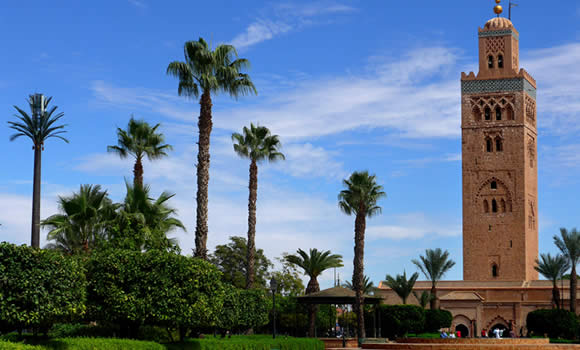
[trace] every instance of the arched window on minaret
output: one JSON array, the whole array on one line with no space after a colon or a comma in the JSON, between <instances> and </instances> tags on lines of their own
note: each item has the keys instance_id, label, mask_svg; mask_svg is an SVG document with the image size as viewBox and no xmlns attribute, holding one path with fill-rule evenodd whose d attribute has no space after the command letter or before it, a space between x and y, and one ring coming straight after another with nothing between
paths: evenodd
<instances>
[{"instance_id":1,"label":"arched window on minaret","mask_svg":"<svg viewBox=\"0 0 580 350\"><path fill-rule=\"evenodd\" d=\"M493 145L492 141L490 137L487 137L486 140L486 152L492 152L493 150Z\"/></svg>"},{"instance_id":2,"label":"arched window on minaret","mask_svg":"<svg viewBox=\"0 0 580 350\"><path fill-rule=\"evenodd\" d=\"M502 140L498 135L495 140L496 146L496 150L497 152L501 152L503 151L503 147Z\"/></svg>"},{"instance_id":3,"label":"arched window on minaret","mask_svg":"<svg viewBox=\"0 0 580 350\"><path fill-rule=\"evenodd\" d=\"M502 119L502 115L500 107L496 107L496 111L495 109L496 115L496 120L501 121Z\"/></svg>"},{"instance_id":4,"label":"arched window on minaret","mask_svg":"<svg viewBox=\"0 0 580 350\"><path fill-rule=\"evenodd\" d=\"M489 206L488 201L484 199L483 204L484 211L485 213L489 213Z\"/></svg>"},{"instance_id":5,"label":"arched window on minaret","mask_svg":"<svg viewBox=\"0 0 580 350\"><path fill-rule=\"evenodd\" d=\"M491 55L489 55L488 58L488 68L490 68L490 69L494 67L494 57Z\"/></svg>"},{"instance_id":6,"label":"arched window on minaret","mask_svg":"<svg viewBox=\"0 0 580 350\"><path fill-rule=\"evenodd\" d=\"M475 106L473 110L473 114L474 120L478 122L481 121L482 115L481 111L478 106Z\"/></svg>"},{"instance_id":7,"label":"arched window on minaret","mask_svg":"<svg viewBox=\"0 0 580 350\"><path fill-rule=\"evenodd\" d=\"M497 213L498 211L498 207L496 199L492 199L491 205L492 207L492 211L493 213Z\"/></svg>"},{"instance_id":8,"label":"arched window on minaret","mask_svg":"<svg viewBox=\"0 0 580 350\"><path fill-rule=\"evenodd\" d=\"M499 54L501 55L498 55L498 68L503 68L503 55Z\"/></svg>"},{"instance_id":9,"label":"arched window on minaret","mask_svg":"<svg viewBox=\"0 0 580 350\"><path fill-rule=\"evenodd\" d=\"M506 119L509 120L514 120L514 113L513 109L509 104L506 108Z\"/></svg>"},{"instance_id":10,"label":"arched window on minaret","mask_svg":"<svg viewBox=\"0 0 580 350\"><path fill-rule=\"evenodd\" d=\"M494 263L492 266L492 277L498 277L498 268L497 264Z\"/></svg>"},{"instance_id":11,"label":"arched window on minaret","mask_svg":"<svg viewBox=\"0 0 580 350\"><path fill-rule=\"evenodd\" d=\"M490 121L491 119L491 109L488 107L486 107L485 110L485 119L486 121Z\"/></svg>"}]
</instances>

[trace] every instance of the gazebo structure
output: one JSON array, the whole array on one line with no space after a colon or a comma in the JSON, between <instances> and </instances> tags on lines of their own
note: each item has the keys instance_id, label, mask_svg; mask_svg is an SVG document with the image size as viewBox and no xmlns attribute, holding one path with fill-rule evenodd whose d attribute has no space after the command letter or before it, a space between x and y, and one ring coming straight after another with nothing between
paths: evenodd
<instances>
[{"instance_id":1,"label":"gazebo structure","mask_svg":"<svg viewBox=\"0 0 580 350\"><path fill-rule=\"evenodd\" d=\"M338 286L337 287L329 288L318 292L303 296L297 298L298 303L305 304L321 304L342 305L341 309L346 310L346 305L354 305L356 300L356 295L354 291L350 289ZM364 304L369 305L376 305L381 303L382 298L364 294ZM373 337L377 338L377 326L376 307L374 308L373 327ZM342 332L342 346L346 348L346 340L344 330ZM330 339L321 339L327 342L332 340ZM336 342L338 341L335 337L332 342ZM355 345L359 342L355 339L354 339ZM379 335L380 333L380 319L379 321ZM353 339L352 340L348 343L351 343Z\"/></svg>"}]
</instances>

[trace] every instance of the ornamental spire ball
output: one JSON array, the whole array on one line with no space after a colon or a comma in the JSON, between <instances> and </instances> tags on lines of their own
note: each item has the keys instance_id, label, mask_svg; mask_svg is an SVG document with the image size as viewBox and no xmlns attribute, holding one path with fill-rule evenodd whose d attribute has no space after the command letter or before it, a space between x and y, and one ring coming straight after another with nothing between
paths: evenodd
<instances>
[{"instance_id":1,"label":"ornamental spire ball","mask_svg":"<svg viewBox=\"0 0 580 350\"><path fill-rule=\"evenodd\" d=\"M501 1L502 0L495 0L496 4L498 4L494 7L494 11L497 15L499 18L499 16L503 11L503 9L501 5L499 5Z\"/></svg>"}]
</instances>

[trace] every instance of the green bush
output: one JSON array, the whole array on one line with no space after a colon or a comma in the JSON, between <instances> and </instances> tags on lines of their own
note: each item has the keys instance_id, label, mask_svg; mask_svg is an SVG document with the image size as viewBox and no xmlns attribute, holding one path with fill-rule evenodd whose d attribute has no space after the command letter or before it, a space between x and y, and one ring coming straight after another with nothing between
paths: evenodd
<instances>
[{"instance_id":1,"label":"green bush","mask_svg":"<svg viewBox=\"0 0 580 350\"><path fill-rule=\"evenodd\" d=\"M530 312L527 316L526 324L529 331L533 332L534 335L542 335L546 334L551 338L562 338L571 339L575 338L578 332L578 318L571 311L556 309L543 309Z\"/></svg>"},{"instance_id":2,"label":"green bush","mask_svg":"<svg viewBox=\"0 0 580 350\"><path fill-rule=\"evenodd\" d=\"M382 337L394 338L404 336L409 333L420 333L425 328L425 310L418 306L412 305L381 305L379 309L381 320Z\"/></svg>"},{"instance_id":3,"label":"green bush","mask_svg":"<svg viewBox=\"0 0 580 350\"><path fill-rule=\"evenodd\" d=\"M238 327L242 329L246 329L258 327L267 324L268 322L269 305L266 293L262 290L258 289L252 290L239 290L239 306Z\"/></svg>"},{"instance_id":4,"label":"green bush","mask_svg":"<svg viewBox=\"0 0 580 350\"><path fill-rule=\"evenodd\" d=\"M450 311L438 309L432 310L430 309L425 311L425 325L424 332L436 332L442 328L447 328L451 326L453 317Z\"/></svg>"},{"instance_id":5,"label":"green bush","mask_svg":"<svg viewBox=\"0 0 580 350\"><path fill-rule=\"evenodd\" d=\"M128 250L105 250L92 255L87 265L89 313L95 320L120 324L121 336L137 337L139 327L145 324L174 328L192 327L197 328L217 326L218 317L223 305L224 289L220 279L220 272L211 264L203 260L161 251L140 252Z\"/></svg>"},{"instance_id":6,"label":"green bush","mask_svg":"<svg viewBox=\"0 0 580 350\"><path fill-rule=\"evenodd\" d=\"M9 330L28 328L47 331L53 323L61 321L69 321L85 313L85 303L86 281L83 267L76 258L66 257L56 251L36 249L22 245L18 246L4 242L0 246L0 329Z\"/></svg>"},{"instance_id":7,"label":"green bush","mask_svg":"<svg viewBox=\"0 0 580 350\"><path fill-rule=\"evenodd\" d=\"M201 350L268 350L272 349L289 350L324 350L324 343L318 339L308 338L296 338L280 336L275 339L270 335L257 335L255 336L234 336L231 338L219 338L191 339L184 343L167 345L168 350L180 350L184 349Z\"/></svg>"},{"instance_id":8,"label":"green bush","mask_svg":"<svg viewBox=\"0 0 580 350\"><path fill-rule=\"evenodd\" d=\"M0 350L38 350L43 349L43 348L39 346L35 346L17 343L13 343L0 340Z\"/></svg>"}]
</instances>

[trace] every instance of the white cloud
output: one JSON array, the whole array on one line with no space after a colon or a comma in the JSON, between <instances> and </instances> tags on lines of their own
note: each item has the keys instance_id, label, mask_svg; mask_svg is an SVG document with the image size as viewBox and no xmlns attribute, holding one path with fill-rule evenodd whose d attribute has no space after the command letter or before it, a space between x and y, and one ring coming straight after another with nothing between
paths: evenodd
<instances>
[{"instance_id":1,"label":"white cloud","mask_svg":"<svg viewBox=\"0 0 580 350\"><path fill-rule=\"evenodd\" d=\"M267 20L260 20L251 24L247 27L245 32L238 35L232 40L230 44L239 49L243 48L271 39L275 36L288 32L293 28L289 25L282 22L275 22Z\"/></svg>"},{"instance_id":2,"label":"white cloud","mask_svg":"<svg viewBox=\"0 0 580 350\"><path fill-rule=\"evenodd\" d=\"M335 155L322 147L318 147L308 143L302 144L291 144L283 147L282 151L287 159L276 164L276 169L280 171L286 172L296 177L311 177L344 178L347 172L344 170L342 162L335 160Z\"/></svg>"},{"instance_id":3,"label":"white cloud","mask_svg":"<svg viewBox=\"0 0 580 350\"><path fill-rule=\"evenodd\" d=\"M147 6L147 5L144 1L138 0L128 0L128 1L130 4L139 8L146 8Z\"/></svg>"},{"instance_id":4,"label":"white cloud","mask_svg":"<svg viewBox=\"0 0 580 350\"><path fill-rule=\"evenodd\" d=\"M460 236L462 233L461 224L453 225L429 218L424 213L412 213L410 214L400 215L392 219L398 224L392 225L369 225L367 229L367 235L369 239L416 240L428 237L451 237Z\"/></svg>"}]
</instances>

